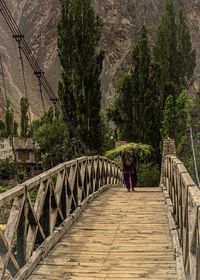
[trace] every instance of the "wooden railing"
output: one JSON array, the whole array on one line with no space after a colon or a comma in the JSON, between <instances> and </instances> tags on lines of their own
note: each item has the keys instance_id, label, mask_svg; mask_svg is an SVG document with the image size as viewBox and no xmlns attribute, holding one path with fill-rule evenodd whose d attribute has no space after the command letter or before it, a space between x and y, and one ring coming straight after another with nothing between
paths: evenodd
<instances>
[{"instance_id":1,"label":"wooden railing","mask_svg":"<svg viewBox=\"0 0 200 280\"><path fill-rule=\"evenodd\" d=\"M180 244L181 244L184 262L185 271L187 279L194 280L200 280L200 191L192 179L181 161L174 155L165 153L163 160L162 172L161 181L161 185L168 193L172 203L172 213L178 231ZM173 144L171 140L168 140L168 145ZM171 151L170 147L168 147L168 151Z\"/></svg>"},{"instance_id":2,"label":"wooden railing","mask_svg":"<svg viewBox=\"0 0 200 280\"><path fill-rule=\"evenodd\" d=\"M26 279L36 265L58 241L69 228L82 210L93 197L111 185L118 185L122 184L122 174L118 164L103 157L83 157L60 165L0 195L0 208L10 203L10 212L5 232L0 232L0 262L0 279L4 279L8 273L15 279Z\"/></svg>"}]
</instances>

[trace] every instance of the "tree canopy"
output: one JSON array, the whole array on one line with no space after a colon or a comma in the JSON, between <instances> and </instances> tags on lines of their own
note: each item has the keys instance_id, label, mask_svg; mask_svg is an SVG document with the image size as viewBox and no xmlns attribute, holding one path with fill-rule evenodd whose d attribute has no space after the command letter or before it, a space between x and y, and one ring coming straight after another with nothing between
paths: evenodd
<instances>
[{"instance_id":1,"label":"tree canopy","mask_svg":"<svg viewBox=\"0 0 200 280\"><path fill-rule=\"evenodd\" d=\"M101 99L100 80L100 76L102 69L102 64L104 56L104 52L99 49L99 42L101 34L102 23L99 17L95 12L91 4L91 0L61 0L61 18L58 27L58 52L61 65L61 77L59 85L59 94L62 104L64 112L64 117L68 128L69 146L75 142L79 142L79 147L72 147L72 155L74 149L78 150L81 146L86 147L90 150L99 150L101 145L100 116L100 103Z\"/></svg>"}]
</instances>

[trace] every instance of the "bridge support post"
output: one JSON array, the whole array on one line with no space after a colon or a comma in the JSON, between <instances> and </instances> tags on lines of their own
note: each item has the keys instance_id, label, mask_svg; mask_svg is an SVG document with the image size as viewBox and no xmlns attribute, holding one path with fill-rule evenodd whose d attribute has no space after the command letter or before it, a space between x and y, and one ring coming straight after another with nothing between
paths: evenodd
<instances>
[{"instance_id":1,"label":"bridge support post","mask_svg":"<svg viewBox=\"0 0 200 280\"><path fill-rule=\"evenodd\" d=\"M160 186L163 184L164 166L164 162L167 155L176 155L176 149L175 142L174 140L170 138L166 138L165 140L164 138L163 145L162 160L161 169Z\"/></svg>"}]
</instances>

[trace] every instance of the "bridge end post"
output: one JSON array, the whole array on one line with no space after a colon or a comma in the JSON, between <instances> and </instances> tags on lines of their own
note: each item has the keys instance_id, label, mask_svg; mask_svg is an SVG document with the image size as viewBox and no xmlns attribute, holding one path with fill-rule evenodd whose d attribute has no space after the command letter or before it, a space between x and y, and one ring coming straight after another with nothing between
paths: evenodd
<instances>
[{"instance_id":1,"label":"bridge end post","mask_svg":"<svg viewBox=\"0 0 200 280\"><path fill-rule=\"evenodd\" d=\"M164 139L163 144L162 159L161 166L161 174L160 181L160 185L161 187L163 183L164 167L164 162L167 155L175 155L176 157L176 147L174 139L169 138L165 138L167 139Z\"/></svg>"}]
</instances>

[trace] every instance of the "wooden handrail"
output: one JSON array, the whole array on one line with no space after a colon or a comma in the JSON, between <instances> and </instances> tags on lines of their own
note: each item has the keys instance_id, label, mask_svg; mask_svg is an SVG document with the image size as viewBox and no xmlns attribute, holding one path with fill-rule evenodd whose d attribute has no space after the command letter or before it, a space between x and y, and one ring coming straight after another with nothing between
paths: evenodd
<instances>
[{"instance_id":1,"label":"wooden handrail","mask_svg":"<svg viewBox=\"0 0 200 280\"><path fill-rule=\"evenodd\" d=\"M169 193L170 198L172 202L172 214L174 218L177 228L179 236L180 243L183 251L183 255L185 270L186 275L188 276L190 280L200 280L200 192L198 188L187 171L183 163L174 155L166 155L165 153L163 160L162 172L161 177L162 178L161 183L162 187Z\"/></svg>"},{"instance_id":2,"label":"wooden handrail","mask_svg":"<svg viewBox=\"0 0 200 280\"><path fill-rule=\"evenodd\" d=\"M0 195L0 208L6 203L11 203L11 209L4 234L0 231L0 279L4 279L4 277L8 271L13 278L30 258L38 246L46 242L49 237L54 234L56 229L67 220L71 220L71 215L88 199L106 185L118 185L122 184L122 174L120 168L117 163L101 156L94 156L92 157L83 157L61 164L14 188Z\"/></svg>"}]
</instances>

